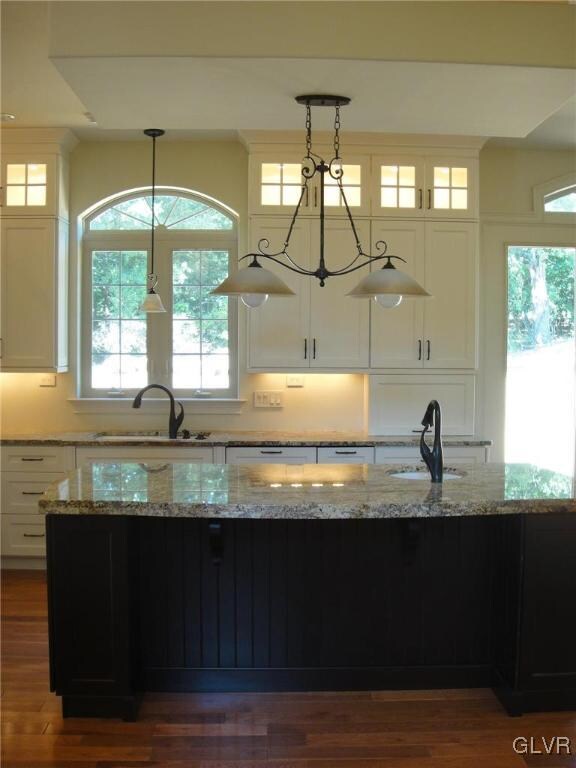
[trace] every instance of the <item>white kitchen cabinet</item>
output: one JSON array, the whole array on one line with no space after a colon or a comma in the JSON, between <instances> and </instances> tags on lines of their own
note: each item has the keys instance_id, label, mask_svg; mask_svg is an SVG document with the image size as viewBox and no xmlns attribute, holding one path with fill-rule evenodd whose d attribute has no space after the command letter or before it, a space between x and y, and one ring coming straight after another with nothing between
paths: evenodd
<instances>
[{"instance_id":1,"label":"white kitchen cabinet","mask_svg":"<svg viewBox=\"0 0 576 768\"><path fill-rule=\"evenodd\" d=\"M401 447L391 447L377 446L375 452L375 464L404 464L414 466L420 465L425 466L420 454L419 447L415 446ZM488 462L488 448L484 446L443 446L444 465L448 465L452 462L459 464L478 464ZM433 438L429 439L431 446Z\"/></svg>"},{"instance_id":2,"label":"white kitchen cabinet","mask_svg":"<svg viewBox=\"0 0 576 768\"><path fill-rule=\"evenodd\" d=\"M339 446L325 447L319 446L317 449L317 460L318 464L325 463L366 464L374 464L375 450L373 446Z\"/></svg>"},{"instance_id":3,"label":"white kitchen cabinet","mask_svg":"<svg viewBox=\"0 0 576 768\"><path fill-rule=\"evenodd\" d=\"M226 448L226 464L260 464L265 463L288 464L301 464L316 463L316 447L291 447L259 446L258 445L247 447L243 446Z\"/></svg>"},{"instance_id":4,"label":"white kitchen cabinet","mask_svg":"<svg viewBox=\"0 0 576 768\"><path fill-rule=\"evenodd\" d=\"M64 478L65 472L73 468L75 463L75 447L55 446L24 446L10 445L2 448L1 457L2 461L0 478L1 486L1 530L2 538L1 553L3 557L43 557L45 553L45 532L44 517L38 513L38 500L50 484Z\"/></svg>"},{"instance_id":5,"label":"white kitchen cabinet","mask_svg":"<svg viewBox=\"0 0 576 768\"><path fill-rule=\"evenodd\" d=\"M75 450L74 446L16 445L3 446L0 452L1 458L1 472L34 473L43 473L64 472L75 467Z\"/></svg>"},{"instance_id":6,"label":"white kitchen cabinet","mask_svg":"<svg viewBox=\"0 0 576 768\"><path fill-rule=\"evenodd\" d=\"M347 297L345 293L357 284L368 268L361 269L346 276L328 279L322 288L315 278L298 275L285 268L262 260L263 265L280 275L296 293L296 297L282 298L271 297L263 307L248 312L248 370L284 370L291 369L348 370L367 369L369 361L369 311L368 302ZM352 231L347 220L327 220L325 234L325 256L328 269L340 268L351 262L357 252ZM318 222L301 220L296 226L289 251L303 267L315 266L318 258ZM265 236L270 242L272 252L281 250L285 238L287 222L283 219L253 218L252 223L252 240L256 243ZM357 227L360 238L365 248L369 247L369 224L359 220Z\"/></svg>"},{"instance_id":7,"label":"white kitchen cabinet","mask_svg":"<svg viewBox=\"0 0 576 768\"><path fill-rule=\"evenodd\" d=\"M250 154L249 162L249 214L273 215L278 214L291 216L300 198L303 182L301 173L303 152L293 151L281 152L274 151ZM371 168L370 155L346 155L343 165L344 174L342 178L345 195L353 215L369 215L370 210ZM336 182L327 171L324 175L325 191L324 198L326 214L330 216L346 216L345 208ZM300 216L317 216L320 208L320 174L318 173L308 182L308 189L303 198L300 207ZM329 161L333 155L333 148L321 150Z\"/></svg>"},{"instance_id":8,"label":"white kitchen cabinet","mask_svg":"<svg viewBox=\"0 0 576 768\"><path fill-rule=\"evenodd\" d=\"M372 221L372 241L385 240L388 244L388 252L406 259L406 263L395 262L397 267L415 277L433 296L428 299L404 299L398 307L385 310L371 301L371 344L370 365L372 369L473 369L477 366L478 304L478 233L476 224L467 222ZM373 269L380 268L375 263Z\"/></svg>"},{"instance_id":9,"label":"white kitchen cabinet","mask_svg":"<svg viewBox=\"0 0 576 768\"><path fill-rule=\"evenodd\" d=\"M442 430L444 435L473 435L475 422L475 376L471 374L434 374L421 372L418 376L412 373L373 375L369 375L369 433L380 435L413 435L415 430L419 432L421 423L426 408L431 399L436 399L442 407Z\"/></svg>"},{"instance_id":10,"label":"white kitchen cabinet","mask_svg":"<svg viewBox=\"0 0 576 768\"><path fill-rule=\"evenodd\" d=\"M478 159L474 150L465 151L461 156L441 153L427 154L423 151L414 153L393 150L372 157L372 215L377 217L441 219L478 219Z\"/></svg>"},{"instance_id":11,"label":"white kitchen cabinet","mask_svg":"<svg viewBox=\"0 0 576 768\"><path fill-rule=\"evenodd\" d=\"M8 372L61 372L67 370L68 362L67 288L68 274L68 225L65 220L53 218L4 218L0 220L2 249L1 258L1 308L0 312L1 370Z\"/></svg>"},{"instance_id":12,"label":"white kitchen cabinet","mask_svg":"<svg viewBox=\"0 0 576 768\"><path fill-rule=\"evenodd\" d=\"M213 450L210 446L202 447L185 447L176 449L163 447L118 447L96 446L94 447L81 447L76 449L76 463L78 467L88 462L96 462L100 461L107 462L122 461L147 462L160 463L164 461L172 463L213 463Z\"/></svg>"}]
</instances>

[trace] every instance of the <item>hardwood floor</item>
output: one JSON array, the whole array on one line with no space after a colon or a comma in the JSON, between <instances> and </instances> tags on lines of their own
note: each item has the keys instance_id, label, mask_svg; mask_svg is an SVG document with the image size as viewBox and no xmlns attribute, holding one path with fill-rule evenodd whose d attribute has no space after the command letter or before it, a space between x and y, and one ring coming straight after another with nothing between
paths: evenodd
<instances>
[{"instance_id":1,"label":"hardwood floor","mask_svg":"<svg viewBox=\"0 0 576 768\"><path fill-rule=\"evenodd\" d=\"M48 689L47 611L44 572L3 571L2 580L2 768L266 768L474 768L576 768L576 713L539 714L509 719L488 689L463 690L292 694L150 694L145 697L138 722L61 718L59 701ZM536 738L535 746L544 752L542 737L565 736L571 738L573 755L516 755L513 750L512 741L519 736Z\"/></svg>"}]
</instances>

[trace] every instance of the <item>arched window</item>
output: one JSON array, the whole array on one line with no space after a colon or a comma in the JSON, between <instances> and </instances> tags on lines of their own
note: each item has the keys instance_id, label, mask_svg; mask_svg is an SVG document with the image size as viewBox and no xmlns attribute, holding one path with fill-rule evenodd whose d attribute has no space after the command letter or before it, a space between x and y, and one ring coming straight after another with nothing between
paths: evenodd
<instances>
[{"instance_id":1,"label":"arched window","mask_svg":"<svg viewBox=\"0 0 576 768\"><path fill-rule=\"evenodd\" d=\"M544 195L544 211L548 213L576 213L576 184L559 189L557 189L549 193Z\"/></svg>"},{"instance_id":2,"label":"arched window","mask_svg":"<svg viewBox=\"0 0 576 768\"><path fill-rule=\"evenodd\" d=\"M83 219L83 336L82 394L89 397L130 396L147 384L158 383L170 387L181 397L237 397L237 354L235 313L230 311L232 302L225 297L212 297L209 292L225 278L237 251L237 231L235 213L211 199L192 192L157 187L155 206L155 270L159 279L158 290L166 308L166 314L144 314L138 309L145 295L151 235L151 198L148 191L140 191L120 196L89 212Z\"/></svg>"}]
</instances>

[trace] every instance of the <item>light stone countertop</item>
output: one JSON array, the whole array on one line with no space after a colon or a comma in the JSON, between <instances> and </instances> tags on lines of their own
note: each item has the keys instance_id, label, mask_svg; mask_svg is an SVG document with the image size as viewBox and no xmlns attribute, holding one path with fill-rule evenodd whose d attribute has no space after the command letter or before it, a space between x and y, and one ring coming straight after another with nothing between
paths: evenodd
<instances>
[{"instance_id":1,"label":"light stone countertop","mask_svg":"<svg viewBox=\"0 0 576 768\"><path fill-rule=\"evenodd\" d=\"M499 464L455 465L451 469L462 475L459 479L447 480L440 486L431 484L428 474L418 481L391 477L390 473L405 468L386 465L265 465L220 465L173 462L127 462L97 461L85 465L51 487L39 502L40 512L59 514L91 514L178 517L278 519L329 519L398 518L561 512L576 513L573 478L529 465Z\"/></svg>"},{"instance_id":2,"label":"light stone countertop","mask_svg":"<svg viewBox=\"0 0 576 768\"><path fill-rule=\"evenodd\" d=\"M115 433L111 430L106 432L85 432L53 434L3 435L0 441L1 446L19 445L68 446L148 446L178 448L184 449L193 446L224 446L249 447L254 445L292 447L317 446L356 446L411 447L419 445L419 435L398 436L372 435L361 433L317 431L311 432L259 431L206 431L206 439L172 439L155 430L126 433ZM443 436L444 446L462 447L491 446L493 441L480 438L464 436Z\"/></svg>"}]
</instances>

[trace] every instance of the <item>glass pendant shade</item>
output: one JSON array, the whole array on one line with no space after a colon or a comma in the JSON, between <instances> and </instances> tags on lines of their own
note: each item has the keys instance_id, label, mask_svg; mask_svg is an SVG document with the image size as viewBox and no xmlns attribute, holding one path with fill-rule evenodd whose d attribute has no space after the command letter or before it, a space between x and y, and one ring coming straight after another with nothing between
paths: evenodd
<instances>
[{"instance_id":1,"label":"glass pendant shade","mask_svg":"<svg viewBox=\"0 0 576 768\"><path fill-rule=\"evenodd\" d=\"M218 286L211 293L215 295L240 296L251 296L251 302L255 301L255 296L267 295L284 297L289 296L294 296L295 292L287 286L285 282L273 273L257 264L252 263L247 267L229 276ZM248 306L255 306L254 303Z\"/></svg>"},{"instance_id":2,"label":"glass pendant shade","mask_svg":"<svg viewBox=\"0 0 576 768\"><path fill-rule=\"evenodd\" d=\"M161 313L166 311L160 296L155 291L153 287L146 295L144 300L139 307L139 310L146 313Z\"/></svg>"},{"instance_id":3,"label":"glass pendant shade","mask_svg":"<svg viewBox=\"0 0 576 768\"><path fill-rule=\"evenodd\" d=\"M354 289L346 295L355 298L371 298L382 295L390 295L406 297L429 297L430 295L416 280L406 273L392 266L386 266L371 273L363 278Z\"/></svg>"}]
</instances>

